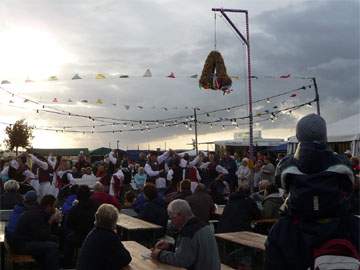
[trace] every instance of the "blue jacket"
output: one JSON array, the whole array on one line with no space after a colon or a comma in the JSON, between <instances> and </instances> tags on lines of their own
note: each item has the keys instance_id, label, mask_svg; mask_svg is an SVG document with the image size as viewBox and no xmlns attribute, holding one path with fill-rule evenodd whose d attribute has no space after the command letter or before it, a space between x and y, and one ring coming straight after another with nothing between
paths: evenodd
<instances>
[{"instance_id":1,"label":"blue jacket","mask_svg":"<svg viewBox=\"0 0 360 270\"><path fill-rule=\"evenodd\" d=\"M15 231L18 221L22 213L24 212L25 208L23 204L16 204L10 216L8 223L6 227L6 234L7 232L8 236L12 236L12 235Z\"/></svg>"}]
</instances>

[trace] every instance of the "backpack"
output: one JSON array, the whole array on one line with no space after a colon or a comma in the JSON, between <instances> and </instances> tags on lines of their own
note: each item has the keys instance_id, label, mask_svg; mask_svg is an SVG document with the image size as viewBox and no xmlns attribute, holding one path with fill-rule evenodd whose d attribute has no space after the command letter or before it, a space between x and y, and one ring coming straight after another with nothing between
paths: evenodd
<instances>
[{"instance_id":1,"label":"backpack","mask_svg":"<svg viewBox=\"0 0 360 270\"><path fill-rule=\"evenodd\" d=\"M313 265L307 270L359 270L360 268L359 254L353 244L349 240L343 239L333 239L327 241L319 247L313 250Z\"/></svg>"}]
</instances>

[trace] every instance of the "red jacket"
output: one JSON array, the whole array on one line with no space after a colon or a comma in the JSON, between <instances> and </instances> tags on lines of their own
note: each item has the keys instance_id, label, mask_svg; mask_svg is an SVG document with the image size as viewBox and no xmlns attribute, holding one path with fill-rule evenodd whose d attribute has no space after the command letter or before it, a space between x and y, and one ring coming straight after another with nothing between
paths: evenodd
<instances>
[{"instance_id":1,"label":"red jacket","mask_svg":"<svg viewBox=\"0 0 360 270\"><path fill-rule=\"evenodd\" d=\"M114 205L116 208L120 209L120 204L116 198L115 197L108 194L104 192L94 192L91 197L91 201L92 199L96 204L100 206L100 205L105 203Z\"/></svg>"}]
</instances>

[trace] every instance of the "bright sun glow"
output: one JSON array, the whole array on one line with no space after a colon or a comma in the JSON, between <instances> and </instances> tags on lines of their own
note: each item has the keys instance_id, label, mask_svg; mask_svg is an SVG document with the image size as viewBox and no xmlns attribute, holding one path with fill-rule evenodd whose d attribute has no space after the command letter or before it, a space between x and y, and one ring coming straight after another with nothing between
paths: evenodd
<instances>
[{"instance_id":1,"label":"bright sun glow","mask_svg":"<svg viewBox=\"0 0 360 270\"><path fill-rule=\"evenodd\" d=\"M53 36L48 33L39 30L28 28L22 28L20 29L13 29L0 32L0 72L2 79L6 76L13 77L18 77L22 78L27 77L32 78L56 75L59 71L62 65L72 60L72 57L64 50Z\"/></svg>"}]
</instances>

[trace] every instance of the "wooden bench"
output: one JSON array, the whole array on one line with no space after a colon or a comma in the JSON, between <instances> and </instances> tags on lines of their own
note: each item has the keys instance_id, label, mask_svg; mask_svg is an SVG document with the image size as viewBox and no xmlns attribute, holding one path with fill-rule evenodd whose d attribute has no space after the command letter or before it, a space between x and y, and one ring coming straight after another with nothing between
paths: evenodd
<instances>
[{"instance_id":1,"label":"wooden bench","mask_svg":"<svg viewBox=\"0 0 360 270\"><path fill-rule=\"evenodd\" d=\"M9 245L5 239L4 243L5 249L5 260L8 265L10 264L11 265L11 269L15 269L16 264L17 265L30 264L36 263L35 262L34 258L30 255L15 254L11 249Z\"/></svg>"}]
</instances>

